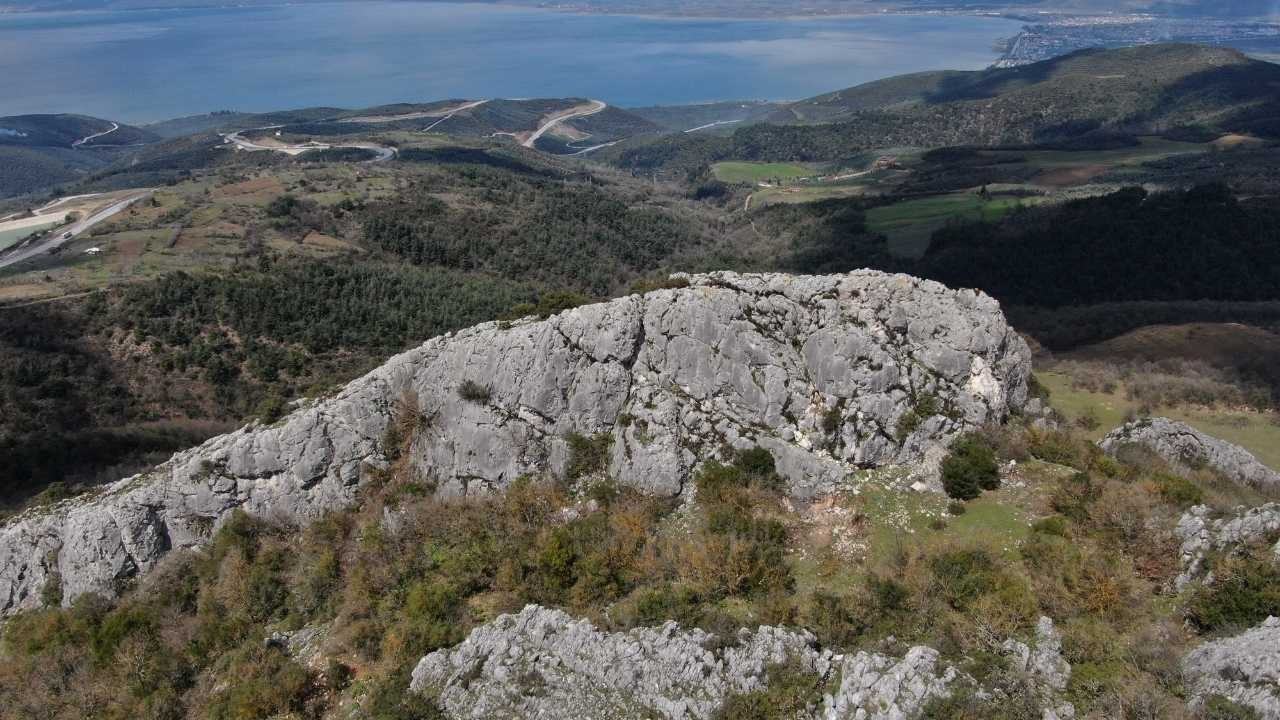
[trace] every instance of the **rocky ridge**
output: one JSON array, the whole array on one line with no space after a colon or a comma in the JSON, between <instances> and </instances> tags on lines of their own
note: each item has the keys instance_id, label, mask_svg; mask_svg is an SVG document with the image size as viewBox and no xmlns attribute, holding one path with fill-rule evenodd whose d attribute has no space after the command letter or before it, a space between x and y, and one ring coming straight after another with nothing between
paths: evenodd
<instances>
[{"instance_id":1,"label":"rocky ridge","mask_svg":"<svg viewBox=\"0 0 1280 720\"><path fill-rule=\"evenodd\" d=\"M1207 465L1214 468L1235 482L1259 489L1280 489L1280 474L1270 469L1244 448L1203 433L1184 423L1161 417L1149 417L1132 421L1107 434L1099 444L1106 452L1114 454L1126 445L1135 444L1146 447L1178 469L1187 470Z\"/></svg>"},{"instance_id":2,"label":"rocky ridge","mask_svg":"<svg viewBox=\"0 0 1280 720\"><path fill-rule=\"evenodd\" d=\"M741 629L728 644L701 629L683 630L675 623L614 633L598 631L588 620L577 620L560 611L529 604L520 613L504 615L476 629L459 645L424 656L412 673L411 689L434 696L451 719L462 720L502 717L514 719L573 720L584 717L617 720L652 716L674 720L706 720L713 717L730 695L765 689L770 668L784 664L814 676L827 690L805 717L817 719L899 720L913 715L935 698L947 697L958 684L974 682L941 661L938 651L924 646L910 647L901 658L870 652L842 655L817 648L810 632L766 626L753 630ZM1033 647L1011 639L1005 649L1047 698L1064 686L1071 670L1059 655L1060 640L1050 619L1042 618ZM1069 705L1046 709L1056 717L1073 716Z\"/></svg>"},{"instance_id":3,"label":"rocky ridge","mask_svg":"<svg viewBox=\"0 0 1280 720\"><path fill-rule=\"evenodd\" d=\"M407 469L443 494L483 493L498 490L523 474L564 474L574 435L607 440L606 472L617 481L651 493L676 496L699 464L733 447L763 446L772 453L792 495L803 499L826 491L861 469L907 463L928 468L957 434L987 422L1003 420L1025 403L1031 354L989 296L900 275L858 270L847 275L815 276L712 274L685 277L689 285L572 309L545 320L489 323L429 340L322 400L304 402L277 424L251 425L176 456L151 470L58 505L26 512L0 528L0 615L92 592L110 596L174 548L199 548L235 509L299 524L355 503L364 478L388 464L387 430L412 402ZM926 396L937 412L924 418L914 411Z\"/></svg>"}]
</instances>

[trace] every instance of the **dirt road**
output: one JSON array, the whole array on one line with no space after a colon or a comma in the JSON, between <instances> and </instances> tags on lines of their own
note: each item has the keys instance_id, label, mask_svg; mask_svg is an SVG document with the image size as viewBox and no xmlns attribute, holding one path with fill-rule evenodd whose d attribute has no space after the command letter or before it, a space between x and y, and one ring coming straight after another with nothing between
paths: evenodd
<instances>
[{"instance_id":1,"label":"dirt road","mask_svg":"<svg viewBox=\"0 0 1280 720\"><path fill-rule=\"evenodd\" d=\"M262 144L253 142L242 137L242 133L276 129L284 126L278 125L250 129L223 134L224 143L234 144L237 149L251 152L264 151L275 151L294 156L313 150L321 150L345 148L355 148L373 151L378 155L367 162L382 162L390 159L398 153L397 149L368 143L332 144L312 141L298 145L288 145L274 141L270 144Z\"/></svg>"}]
</instances>

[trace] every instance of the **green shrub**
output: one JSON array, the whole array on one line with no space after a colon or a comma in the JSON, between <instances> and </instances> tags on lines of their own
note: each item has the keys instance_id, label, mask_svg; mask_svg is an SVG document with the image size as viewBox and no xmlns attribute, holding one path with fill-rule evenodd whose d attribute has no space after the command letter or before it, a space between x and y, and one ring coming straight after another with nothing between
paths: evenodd
<instances>
[{"instance_id":1,"label":"green shrub","mask_svg":"<svg viewBox=\"0 0 1280 720\"><path fill-rule=\"evenodd\" d=\"M964 515L967 511L967 506L962 501L952 501L948 503L947 510L949 515L956 516Z\"/></svg>"},{"instance_id":2,"label":"green shrub","mask_svg":"<svg viewBox=\"0 0 1280 720\"><path fill-rule=\"evenodd\" d=\"M1200 631L1213 631L1242 629L1258 624L1269 616L1280 616L1280 571L1269 558L1231 558L1214 569L1214 583L1199 587L1190 599L1187 611L1188 618Z\"/></svg>"},{"instance_id":3,"label":"green shrub","mask_svg":"<svg viewBox=\"0 0 1280 720\"><path fill-rule=\"evenodd\" d=\"M1160 472L1155 474L1150 481L1159 494L1165 501L1182 509L1201 504L1203 500L1203 492L1199 486L1187 479L1176 474Z\"/></svg>"},{"instance_id":4,"label":"green shrub","mask_svg":"<svg viewBox=\"0 0 1280 720\"><path fill-rule=\"evenodd\" d=\"M822 677L814 672L795 664L785 664L772 667L768 670L765 688L757 691L729 695L713 717L719 720L790 720L806 714L820 703L825 689Z\"/></svg>"},{"instance_id":5,"label":"green shrub","mask_svg":"<svg viewBox=\"0 0 1280 720\"><path fill-rule=\"evenodd\" d=\"M1040 534L1068 538L1069 534L1066 519L1061 516L1050 516L1037 521L1032 526L1032 532Z\"/></svg>"},{"instance_id":6,"label":"green shrub","mask_svg":"<svg viewBox=\"0 0 1280 720\"><path fill-rule=\"evenodd\" d=\"M572 433L566 438L569 448L569 457L565 473L566 479L572 482L586 475L592 474L602 470L606 467L608 459L608 453L614 438L608 433L599 433L589 437L576 433Z\"/></svg>"},{"instance_id":7,"label":"green shrub","mask_svg":"<svg viewBox=\"0 0 1280 720\"><path fill-rule=\"evenodd\" d=\"M1214 694L1206 697L1200 714L1201 720L1260 720L1260 714L1252 708L1236 703L1222 695Z\"/></svg>"},{"instance_id":8,"label":"green shrub","mask_svg":"<svg viewBox=\"0 0 1280 720\"><path fill-rule=\"evenodd\" d=\"M458 387L458 394L461 399L471 402L480 403L487 403L491 398L492 394L489 387L470 380L466 380Z\"/></svg>"},{"instance_id":9,"label":"green shrub","mask_svg":"<svg viewBox=\"0 0 1280 720\"><path fill-rule=\"evenodd\" d=\"M209 703L206 714L210 720L238 720L242 718L266 718L302 710L313 681L305 669L288 658L281 649L258 642L250 642L231 658L227 676L236 680L221 686Z\"/></svg>"},{"instance_id":10,"label":"green shrub","mask_svg":"<svg viewBox=\"0 0 1280 720\"><path fill-rule=\"evenodd\" d=\"M996 565L989 553L980 549L969 549L945 552L934 557L929 564L934 581L932 587L945 602L959 610L964 610L981 596L994 591L997 587L999 576Z\"/></svg>"},{"instance_id":11,"label":"green shrub","mask_svg":"<svg viewBox=\"0 0 1280 720\"><path fill-rule=\"evenodd\" d=\"M286 412L288 405L287 401L278 393L273 392L265 396L257 405L254 412L255 417L263 424L268 425L273 424L282 417Z\"/></svg>"},{"instance_id":12,"label":"green shrub","mask_svg":"<svg viewBox=\"0 0 1280 720\"><path fill-rule=\"evenodd\" d=\"M942 463L942 480L944 488L950 497L960 500L968 500L976 498L984 490L999 488L999 472L994 450L977 434L969 434L957 439L952 445L949 453Z\"/></svg>"}]
</instances>

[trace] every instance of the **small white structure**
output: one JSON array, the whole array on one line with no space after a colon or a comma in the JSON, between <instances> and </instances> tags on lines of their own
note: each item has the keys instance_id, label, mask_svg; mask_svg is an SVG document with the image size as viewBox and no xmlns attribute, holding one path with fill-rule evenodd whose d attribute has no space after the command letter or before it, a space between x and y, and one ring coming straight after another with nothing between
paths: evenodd
<instances>
[{"instance_id":1,"label":"small white structure","mask_svg":"<svg viewBox=\"0 0 1280 720\"><path fill-rule=\"evenodd\" d=\"M84 254L89 255L96 255L101 253L101 248L96 246L95 247L91 247L84 250Z\"/></svg>"}]
</instances>

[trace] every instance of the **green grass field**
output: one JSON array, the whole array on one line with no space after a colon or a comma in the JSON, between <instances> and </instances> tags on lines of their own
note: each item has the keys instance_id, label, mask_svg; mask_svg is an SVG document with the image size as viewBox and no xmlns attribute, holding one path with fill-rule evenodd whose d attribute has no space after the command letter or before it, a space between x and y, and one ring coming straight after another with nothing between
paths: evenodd
<instances>
[{"instance_id":1,"label":"green grass field","mask_svg":"<svg viewBox=\"0 0 1280 720\"><path fill-rule=\"evenodd\" d=\"M31 234L40 230L54 227L59 224L56 220L42 225L30 226L13 230L0 231L0 250L6 249L17 243Z\"/></svg>"},{"instance_id":2,"label":"green grass field","mask_svg":"<svg viewBox=\"0 0 1280 720\"><path fill-rule=\"evenodd\" d=\"M1184 422L1206 433L1246 448L1261 461L1274 469L1280 469L1280 427L1274 416L1256 412L1233 410L1208 410L1181 408L1159 408L1157 414ZM1099 420L1099 426L1087 434L1095 440L1122 424L1127 413L1136 409L1134 402L1126 398L1122 390L1110 394L1077 389L1071 386L1070 378L1064 374L1049 372L1037 372L1036 377L1050 392L1050 404L1071 421L1086 415L1091 414Z\"/></svg>"},{"instance_id":3,"label":"green grass field","mask_svg":"<svg viewBox=\"0 0 1280 720\"><path fill-rule=\"evenodd\" d=\"M997 221L1017 207L1040 202L1039 198L1027 198L996 195L986 200L973 193L962 192L910 200L871 209L867 213L868 230L885 235L890 253L902 257L920 257L927 249L933 233L953 220L984 221Z\"/></svg>"},{"instance_id":4,"label":"green grass field","mask_svg":"<svg viewBox=\"0 0 1280 720\"><path fill-rule=\"evenodd\" d=\"M769 182L776 179L785 180L812 176L817 172L814 168L792 163L723 162L722 162L712 166L713 175L720 181L730 183L750 183Z\"/></svg>"}]
</instances>

